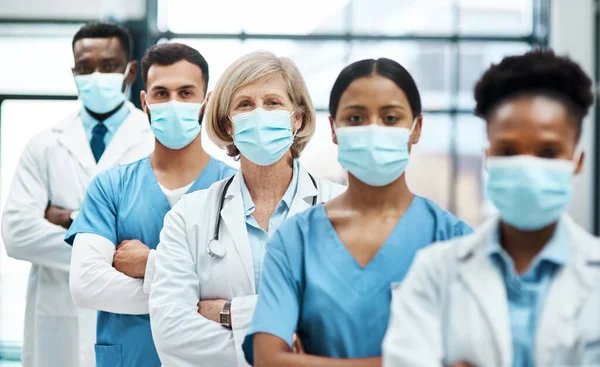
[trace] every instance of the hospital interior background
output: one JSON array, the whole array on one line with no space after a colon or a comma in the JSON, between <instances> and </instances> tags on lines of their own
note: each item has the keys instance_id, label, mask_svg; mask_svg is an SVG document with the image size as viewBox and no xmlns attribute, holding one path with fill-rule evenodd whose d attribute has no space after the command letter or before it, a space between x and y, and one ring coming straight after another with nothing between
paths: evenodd
<instances>
[{"instance_id":1,"label":"hospital interior background","mask_svg":"<svg viewBox=\"0 0 600 367\"><path fill-rule=\"evenodd\" d=\"M210 66L210 90L227 66L239 56L258 49L265 49L294 59L306 79L318 114L317 132L300 159L314 175L344 183L345 173L337 162L336 148L331 139L327 108L330 89L337 74L348 63L364 58L389 57L402 63L415 77L424 105L424 126L421 140L414 150L407 175L411 189L418 194L430 198L475 227L494 210L487 202L482 188L485 178L482 168L485 143L485 124L473 115L473 85L485 68L509 54L518 54L534 47L551 47L561 54L567 53L598 81L598 51L599 35L598 0L285 0L274 3L270 0L85 0L0 0L0 210L4 204L21 151L33 135L57 122L57 117L66 116L76 107L76 90L70 68L73 64L70 38L83 23L93 20L110 20L126 26L134 36L138 61L145 49L155 43L177 41L193 46L205 56ZM0 365L19 359L29 264L8 258L0 243ZM587 230L599 234L599 187L597 113L593 110L586 122L582 144L587 154L585 172L577 178L575 196L570 212ZM238 165L203 136L205 146L210 154L232 165ZM139 106L140 79L130 91L132 101Z\"/></svg>"}]
</instances>

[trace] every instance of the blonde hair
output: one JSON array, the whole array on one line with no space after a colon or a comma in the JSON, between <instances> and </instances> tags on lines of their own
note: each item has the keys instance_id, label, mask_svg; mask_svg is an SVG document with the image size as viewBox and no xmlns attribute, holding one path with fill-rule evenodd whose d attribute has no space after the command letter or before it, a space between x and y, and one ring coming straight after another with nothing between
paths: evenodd
<instances>
[{"instance_id":1,"label":"blonde hair","mask_svg":"<svg viewBox=\"0 0 600 367\"><path fill-rule=\"evenodd\" d=\"M209 138L218 146L227 150L227 154L232 157L237 157L240 153L234 143L233 138L228 132L228 127L231 123L229 116L234 94L241 88L255 82L267 80L277 75L281 75L284 80L288 95L294 106L294 111L302 113L302 126L297 130L291 149L292 157L297 159L314 134L316 126L316 116L311 98L303 78L296 64L290 59L283 57L278 57L269 52L259 51L245 55L230 65L220 78L211 96L207 107L206 128Z\"/></svg>"}]
</instances>

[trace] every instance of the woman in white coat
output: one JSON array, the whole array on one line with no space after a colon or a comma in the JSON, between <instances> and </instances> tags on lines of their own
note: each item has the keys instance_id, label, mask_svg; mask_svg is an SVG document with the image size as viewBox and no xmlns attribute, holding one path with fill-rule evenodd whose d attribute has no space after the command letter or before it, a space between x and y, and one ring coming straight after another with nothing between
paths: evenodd
<instances>
[{"instance_id":1,"label":"woman in white coat","mask_svg":"<svg viewBox=\"0 0 600 367\"><path fill-rule=\"evenodd\" d=\"M592 82L576 63L565 57L558 57L550 51L534 51L521 56L508 57L485 73L475 88L476 113L486 120L490 146L487 152L487 195L499 211L499 216L489 219L474 235L457 239L421 250L404 282L393 296L391 321L383 345L384 366L509 366L518 367L541 366L599 366L600 360L600 242L577 225L563 212L571 197L573 175L580 172L584 156L576 150L584 118L593 102Z\"/></svg>"},{"instance_id":2,"label":"woman in white coat","mask_svg":"<svg viewBox=\"0 0 600 367\"><path fill-rule=\"evenodd\" d=\"M315 131L315 112L303 78L293 61L265 52L255 52L239 59L226 70L217 84L208 106L207 129L210 138L219 145L226 148L229 155L240 159L240 171L233 177L214 184L208 189L184 196L166 217L157 252L155 275L150 296L150 312L153 337L162 363L166 366L213 366L234 367L246 365L241 346L255 307L266 244L276 229L286 218L342 193L345 187L312 176L300 165L297 159Z\"/></svg>"}]
</instances>

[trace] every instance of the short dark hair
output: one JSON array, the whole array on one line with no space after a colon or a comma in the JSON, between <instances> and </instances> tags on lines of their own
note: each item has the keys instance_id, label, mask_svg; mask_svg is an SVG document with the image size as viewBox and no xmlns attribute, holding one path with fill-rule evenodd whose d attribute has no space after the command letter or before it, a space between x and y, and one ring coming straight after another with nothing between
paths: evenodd
<instances>
[{"instance_id":1,"label":"short dark hair","mask_svg":"<svg viewBox=\"0 0 600 367\"><path fill-rule=\"evenodd\" d=\"M80 28L74 36L72 43L72 49L74 50L76 41L87 38L108 38L117 37L119 40L122 48L126 55L128 62L133 58L133 40L131 35L128 30L115 24L99 22L92 22L86 24Z\"/></svg>"},{"instance_id":2,"label":"short dark hair","mask_svg":"<svg viewBox=\"0 0 600 367\"><path fill-rule=\"evenodd\" d=\"M418 89L414 80L408 71L401 65L393 60L384 58L378 59L367 59L355 62L344 68L336 79L330 95L329 106L329 113L335 119L341 97L344 92L355 79L372 75L379 75L389 79L395 83L406 95L414 117L416 117L421 114L422 110L420 95Z\"/></svg>"},{"instance_id":3,"label":"short dark hair","mask_svg":"<svg viewBox=\"0 0 600 367\"><path fill-rule=\"evenodd\" d=\"M147 50L141 61L142 69L142 75L144 83L146 85L149 70L152 65L157 65L166 66L171 65L183 60L187 61L197 66L201 69L205 85L205 93L208 89L209 75L209 67L207 62L203 56L195 49L189 46L179 43L163 43L154 46Z\"/></svg>"},{"instance_id":4,"label":"short dark hair","mask_svg":"<svg viewBox=\"0 0 600 367\"><path fill-rule=\"evenodd\" d=\"M594 94L592 88L592 81L577 63L565 56L558 56L551 50L538 50L529 51L523 55L506 57L499 63L491 66L483 75L476 85L474 93L476 103L475 114L480 117L486 119L496 106L510 98L521 95L541 95L557 99L565 104L577 123L579 138L583 118L585 117L594 101Z\"/></svg>"}]
</instances>

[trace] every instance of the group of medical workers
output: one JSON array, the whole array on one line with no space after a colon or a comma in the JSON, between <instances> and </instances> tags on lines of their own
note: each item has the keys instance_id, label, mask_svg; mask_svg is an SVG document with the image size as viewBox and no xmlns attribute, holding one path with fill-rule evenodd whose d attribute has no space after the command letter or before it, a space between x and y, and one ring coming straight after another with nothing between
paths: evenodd
<instances>
[{"instance_id":1,"label":"group of medical workers","mask_svg":"<svg viewBox=\"0 0 600 367\"><path fill-rule=\"evenodd\" d=\"M331 90L329 108L332 139L338 147L338 161L348 172L348 187L313 176L297 160L315 132L316 114L306 84L294 61L265 52L251 52L230 65L209 94L209 65L198 51L180 43L164 43L149 48L140 63L145 90L140 93L142 112L126 100L126 90L138 74L130 33L115 24L91 23L82 27L73 38L73 74L82 106L76 113L35 137L27 144L15 175L2 220L2 234L8 255L32 263L27 299L22 366L27 367L97 367L287 366L291 367L458 366L600 366L600 241L573 222L563 211L572 197L572 179L582 168L585 153L577 148L582 132L582 122L594 100L591 80L574 61L545 50L507 57L484 73L475 87L476 114L486 121L489 144L485 160L487 196L499 211L475 231L430 200L411 193L404 174L413 146L419 142L424 122L419 91L409 72L397 62L386 58L361 60L342 69ZM205 153L201 140L202 123L209 138L241 164L237 171Z\"/></svg>"}]
</instances>

